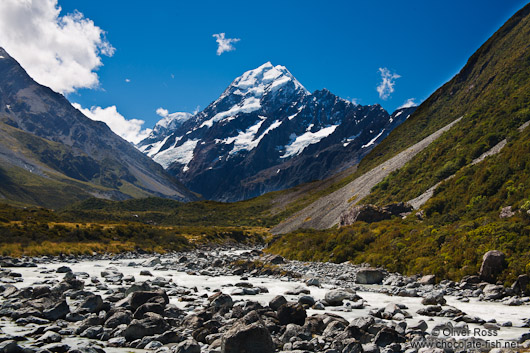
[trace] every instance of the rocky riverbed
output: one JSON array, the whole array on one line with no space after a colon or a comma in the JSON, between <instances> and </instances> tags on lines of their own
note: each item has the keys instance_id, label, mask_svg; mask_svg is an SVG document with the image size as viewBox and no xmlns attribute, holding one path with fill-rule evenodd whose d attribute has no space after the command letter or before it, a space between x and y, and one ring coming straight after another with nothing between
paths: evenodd
<instances>
[{"instance_id":1,"label":"rocky riverbed","mask_svg":"<svg viewBox=\"0 0 530 353\"><path fill-rule=\"evenodd\" d=\"M516 286L509 288L484 282L477 276L466 277L460 282L442 281L437 284L432 276L407 277L377 269L349 264L309 263L291 261L253 249L216 248L164 255L128 254L110 256L10 259L1 259L0 280L0 352L123 352L140 351L189 353L208 352L343 352L446 352L503 350L514 351L530 347L530 299Z\"/></svg>"}]
</instances>

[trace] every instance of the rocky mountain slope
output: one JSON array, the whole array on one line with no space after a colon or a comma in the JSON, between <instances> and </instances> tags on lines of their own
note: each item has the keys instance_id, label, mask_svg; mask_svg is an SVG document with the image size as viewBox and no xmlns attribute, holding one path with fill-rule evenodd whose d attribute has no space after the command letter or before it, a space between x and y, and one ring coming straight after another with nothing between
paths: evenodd
<instances>
[{"instance_id":1,"label":"rocky mountain slope","mask_svg":"<svg viewBox=\"0 0 530 353\"><path fill-rule=\"evenodd\" d=\"M52 207L58 207L92 196L113 199L125 199L133 197L159 196L185 200L195 199L195 195L189 191L173 177L166 173L160 166L138 151L131 144L114 134L104 123L93 121L74 108L63 96L35 82L24 70L5 50L0 48L0 199Z\"/></svg>"},{"instance_id":2,"label":"rocky mountain slope","mask_svg":"<svg viewBox=\"0 0 530 353\"><path fill-rule=\"evenodd\" d=\"M297 81L285 67L267 63L236 78L220 97L201 112L192 117L175 116L176 124L166 117L155 128L152 134L138 145L139 149L151 157L183 182L187 187L209 199L228 201L247 199L271 191L285 189L305 182L326 178L355 164L413 112L414 108L401 109L390 115L379 105L367 106L356 105L334 95L326 89L310 93ZM165 129L169 125L173 125L173 129Z\"/></svg>"},{"instance_id":3,"label":"rocky mountain slope","mask_svg":"<svg viewBox=\"0 0 530 353\"><path fill-rule=\"evenodd\" d=\"M344 261L365 262L391 270L409 273L435 274L439 277L460 278L478 273L483 255L492 250L501 251L507 259L500 269L505 284L510 284L521 275L530 274L530 253L527 248L530 236L530 114L530 3L519 11L474 53L459 73L418 107L409 119L390 133L388 137L365 157L353 173L318 190L309 191L287 206L294 214L272 230L276 233L292 232L277 238L270 250L299 260ZM383 209L400 202L411 202L416 209L404 217L363 217L364 221L356 221L354 216L363 206L371 212ZM418 146L427 138L445 126L445 131L426 146ZM406 153L412 156L397 168L391 167ZM329 228L341 218L338 211L343 212L345 221L340 228Z\"/></svg>"},{"instance_id":4,"label":"rocky mountain slope","mask_svg":"<svg viewBox=\"0 0 530 353\"><path fill-rule=\"evenodd\" d=\"M342 198L350 200L350 204L359 203L374 203L379 205L414 200L417 208L429 199L421 196L428 191L427 195L445 198L444 194L453 194L453 190L443 186L449 183L461 182L469 178L471 173L492 158L498 159L497 163L508 165L509 161L501 161L504 154L494 155L490 150L501 151L498 145L504 138L515 143L515 137L521 134L520 128L530 117L528 110L530 102L529 48L527 44L529 38L529 6L525 6L500 29L470 58L465 66L454 78L439 89L421 105L407 121L393 131L362 160L356 172L338 183L341 187L361 177L435 132L460 118L458 124L415 156L406 164L383 179L378 180L379 184L362 197L352 200L359 191L343 189L345 193ZM473 197L489 197L506 189L509 179L491 175L483 176L485 181L499 178L487 188L483 185L475 195L468 192L461 195L450 196L452 203L444 203L445 207L437 206L438 211L448 211L456 204L469 203ZM317 222L314 218L326 217L328 209L314 210L316 205L311 205L312 222ZM509 206L510 202L506 203L497 198L495 202L496 207ZM447 178L459 173L465 175L465 179ZM337 191L338 186L331 186L326 194ZM336 217L334 223L324 222L324 228L338 223ZM415 200L418 196L422 201L418 204ZM427 203L426 208L432 207L432 203ZM519 146L523 152L527 147ZM292 231L294 226L285 228ZM466 210L459 207L459 212ZM302 227L304 222L298 222ZM309 212L309 208L302 213Z\"/></svg>"},{"instance_id":5,"label":"rocky mountain slope","mask_svg":"<svg viewBox=\"0 0 530 353\"><path fill-rule=\"evenodd\" d=\"M334 192L321 198L272 229L272 233L277 234L287 233L300 228L327 229L339 224L342 215L352 206L370 194L372 188L393 172L404 166L408 162L431 143L452 127L457 121L451 123L404 151L383 163Z\"/></svg>"}]
</instances>

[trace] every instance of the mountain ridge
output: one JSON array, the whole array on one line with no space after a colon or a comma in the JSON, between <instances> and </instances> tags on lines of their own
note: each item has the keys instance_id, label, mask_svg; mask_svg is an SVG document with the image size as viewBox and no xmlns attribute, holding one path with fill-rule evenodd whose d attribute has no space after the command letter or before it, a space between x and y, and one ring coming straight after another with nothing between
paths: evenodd
<instances>
[{"instance_id":1,"label":"mountain ridge","mask_svg":"<svg viewBox=\"0 0 530 353\"><path fill-rule=\"evenodd\" d=\"M257 68L246 72L234 80L217 99L202 111L182 123L172 133L159 135L157 139L149 138L137 144L140 150L152 157L191 189L210 199L222 201L234 201L251 198L267 192L280 190L314 180L319 180L341 171L356 163L394 128L407 118L415 108L404 108L389 115L380 105L366 106L357 105L332 94L328 89L318 90L310 94L285 67L267 62Z\"/></svg>"},{"instance_id":2,"label":"mountain ridge","mask_svg":"<svg viewBox=\"0 0 530 353\"><path fill-rule=\"evenodd\" d=\"M4 49L0 48L0 73L3 78L0 84L0 123L3 127L1 131L4 137L0 143L0 157L3 161L4 179L10 174L6 169L11 169L11 177L26 179L37 185L45 179L53 179L53 187L64 192L68 184L74 183L80 192L71 194L62 202L56 199L50 203L38 197L30 197L40 191L28 185L18 185L20 195L26 194L25 201L38 200L40 205L55 207L68 203L68 197L73 201L92 196L98 196L121 199L137 196L162 196L185 200L196 199L195 195L184 188L177 180L165 173L161 167L139 152L128 142L114 134L104 123L91 120L75 109L65 97L35 82L16 61ZM17 198L17 193L5 189L0 186L0 193ZM16 185L18 180L4 180L3 185ZM23 177L27 172L34 175ZM8 140L13 142L7 145ZM32 166L28 169L23 167Z\"/></svg>"}]
</instances>

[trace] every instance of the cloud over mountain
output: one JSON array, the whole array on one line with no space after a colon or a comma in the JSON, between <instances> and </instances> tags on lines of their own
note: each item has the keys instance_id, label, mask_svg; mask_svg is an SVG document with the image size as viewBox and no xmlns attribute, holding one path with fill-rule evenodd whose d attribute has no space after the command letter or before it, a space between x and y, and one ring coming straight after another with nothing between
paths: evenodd
<instances>
[{"instance_id":1,"label":"cloud over mountain","mask_svg":"<svg viewBox=\"0 0 530 353\"><path fill-rule=\"evenodd\" d=\"M1 0L0 5L0 46L4 47L18 61L31 77L41 84L48 86L54 90L63 94L72 92L80 88L93 88L99 85L99 77L95 71L102 65L102 55L112 56L115 50L105 37L105 32L92 21L79 12L72 13L60 16L61 8L56 0Z\"/></svg>"}]
</instances>

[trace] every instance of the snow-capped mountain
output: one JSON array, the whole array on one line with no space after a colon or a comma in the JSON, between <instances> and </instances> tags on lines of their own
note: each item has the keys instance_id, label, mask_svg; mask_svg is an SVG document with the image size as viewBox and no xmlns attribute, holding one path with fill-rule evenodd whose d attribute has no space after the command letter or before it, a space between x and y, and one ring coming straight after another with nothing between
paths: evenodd
<instances>
[{"instance_id":1,"label":"snow-capped mountain","mask_svg":"<svg viewBox=\"0 0 530 353\"><path fill-rule=\"evenodd\" d=\"M303 87L284 66L274 66L270 62L246 72L232 82L219 98L201 112L177 125L164 131L155 127L152 135L138 145L139 149L150 156L182 181L187 187L209 199L232 201L250 198L271 191L285 188L328 176L356 163L392 130L409 116L414 108L397 111L391 117L380 105L366 106L357 105L334 95L326 89L317 91L312 94ZM159 125L168 125L164 120Z\"/></svg>"},{"instance_id":2,"label":"snow-capped mountain","mask_svg":"<svg viewBox=\"0 0 530 353\"><path fill-rule=\"evenodd\" d=\"M186 121L190 119L193 115L186 112L175 112L177 113L166 114L162 119L158 121L148 137L141 142L140 151L146 153L151 157L157 154L162 146L163 146L166 138Z\"/></svg>"}]
</instances>

